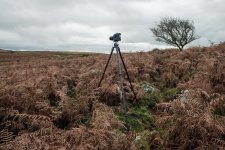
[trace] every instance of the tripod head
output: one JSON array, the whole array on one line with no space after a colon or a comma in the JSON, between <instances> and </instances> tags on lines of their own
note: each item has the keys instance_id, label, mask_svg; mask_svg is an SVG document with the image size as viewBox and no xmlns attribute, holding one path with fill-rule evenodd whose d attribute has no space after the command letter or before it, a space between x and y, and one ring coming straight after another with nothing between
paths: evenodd
<instances>
[{"instance_id":1,"label":"tripod head","mask_svg":"<svg viewBox=\"0 0 225 150\"><path fill-rule=\"evenodd\" d=\"M114 42L114 48L120 47L119 46L118 42Z\"/></svg>"}]
</instances>

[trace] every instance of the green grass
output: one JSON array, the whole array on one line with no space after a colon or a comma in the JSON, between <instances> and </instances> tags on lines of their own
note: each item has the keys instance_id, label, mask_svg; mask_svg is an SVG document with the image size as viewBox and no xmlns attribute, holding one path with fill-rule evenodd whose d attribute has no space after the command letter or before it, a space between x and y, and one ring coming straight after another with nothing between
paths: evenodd
<instances>
[{"instance_id":1,"label":"green grass","mask_svg":"<svg viewBox=\"0 0 225 150\"><path fill-rule=\"evenodd\" d=\"M128 125L131 131L132 130L138 132L142 132L143 130L152 128L154 125L154 120L153 116L150 112L146 106L143 106L139 107L131 107L127 114L127 119ZM118 116L119 120L123 121L125 124L126 120L124 113L119 112L121 113L116 112L117 116Z\"/></svg>"},{"instance_id":2,"label":"green grass","mask_svg":"<svg viewBox=\"0 0 225 150\"><path fill-rule=\"evenodd\" d=\"M81 118L81 123L87 126L91 125L90 124L90 122L92 118L92 114L91 113L87 113L87 115L86 113L82 119Z\"/></svg>"},{"instance_id":3,"label":"green grass","mask_svg":"<svg viewBox=\"0 0 225 150\"><path fill-rule=\"evenodd\" d=\"M155 90L157 91L153 91L150 93L148 93L145 95L140 103L139 107L135 106L131 106L127 114L127 118L124 115L124 113L118 113L118 110L116 113L119 119L125 123L127 119L128 124L131 130L133 130L137 132L141 132L146 129L152 129L150 128L154 127L154 120L153 116L150 111L151 108L155 107L156 103L158 103L161 99L164 100L169 101L167 100L172 100L176 97L177 91L177 89L175 88L168 88L161 91Z\"/></svg>"},{"instance_id":4,"label":"green grass","mask_svg":"<svg viewBox=\"0 0 225 150\"><path fill-rule=\"evenodd\" d=\"M138 148L138 149L143 150L148 150L150 147L149 142L150 136L150 132L148 131L144 131L138 135L140 138L136 140L136 144Z\"/></svg>"},{"instance_id":5,"label":"green grass","mask_svg":"<svg viewBox=\"0 0 225 150\"><path fill-rule=\"evenodd\" d=\"M176 88L168 88L166 89L165 89L161 91L154 91L145 95L142 100L142 105L148 106L149 108L153 108L161 99L167 102L176 98L177 90Z\"/></svg>"},{"instance_id":6,"label":"green grass","mask_svg":"<svg viewBox=\"0 0 225 150\"><path fill-rule=\"evenodd\" d=\"M162 94L158 91L153 91L153 92L144 96L142 101L141 104L141 105L146 106L149 108L153 108L156 104L156 102L157 104L162 97Z\"/></svg>"},{"instance_id":7,"label":"green grass","mask_svg":"<svg viewBox=\"0 0 225 150\"><path fill-rule=\"evenodd\" d=\"M177 90L176 88L168 88L164 90L163 89L162 96L166 101L172 100L176 98Z\"/></svg>"},{"instance_id":8,"label":"green grass","mask_svg":"<svg viewBox=\"0 0 225 150\"><path fill-rule=\"evenodd\" d=\"M75 106L77 102L78 95L74 88L70 89L67 91L67 94L72 100L73 105Z\"/></svg>"},{"instance_id":9,"label":"green grass","mask_svg":"<svg viewBox=\"0 0 225 150\"><path fill-rule=\"evenodd\" d=\"M217 115L221 116L225 116L225 108L216 107L214 110L214 114Z\"/></svg>"},{"instance_id":10,"label":"green grass","mask_svg":"<svg viewBox=\"0 0 225 150\"><path fill-rule=\"evenodd\" d=\"M77 94L75 90L73 89L72 89L68 91L67 94L69 97L77 99L75 98L77 98Z\"/></svg>"}]
</instances>

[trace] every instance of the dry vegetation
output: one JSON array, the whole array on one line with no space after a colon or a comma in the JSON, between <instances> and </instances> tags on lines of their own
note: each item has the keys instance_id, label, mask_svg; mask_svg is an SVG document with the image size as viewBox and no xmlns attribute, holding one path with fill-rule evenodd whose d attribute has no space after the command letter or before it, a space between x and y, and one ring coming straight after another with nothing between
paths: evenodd
<instances>
[{"instance_id":1,"label":"dry vegetation","mask_svg":"<svg viewBox=\"0 0 225 150\"><path fill-rule=\"evenodd\" d=\"M97 83L104 67L108 55L98 54L77 54L38 52L26 52L0 53L0 149L62 149L99 150L113 149L117 150L144 149L225 149L225 44L221 44L210 47L199 47L191 48L181 52L176 49L158 50L123 55L139 102L134 102L132 93L129 88L129 84L125 82L126 97L129 104L128 119L130 131L126 130L121 106L116 62L114 56L106 73L101 88L97 88Z\"/></svg>"}]
</instances>

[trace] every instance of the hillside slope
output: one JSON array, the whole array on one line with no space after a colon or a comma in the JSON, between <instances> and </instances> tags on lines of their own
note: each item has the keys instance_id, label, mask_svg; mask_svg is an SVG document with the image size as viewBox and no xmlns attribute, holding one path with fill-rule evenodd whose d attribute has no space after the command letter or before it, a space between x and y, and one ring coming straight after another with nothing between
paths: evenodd
<instances>
[{"instance_id":1,"label":"hillside slope","mask_svg":"<svg viewBox=\"0 0 225 150\"><path fill-rule=\"evenodd\" d=\"M125 125L119 90L117 64L114 55L109 66L101 87L97 89L97 84L107 59L109 55L99 54L80 54L33 52L0 53L0 148L5 149L103 149L170 149L225 149L225 44L221 44L210 47L201 47L191 48L181 52L174 49L162 50L156 50L149 52L142 52L123 55L137 96L137 101L134 99L125 76L125 88L128 105L128 114L129 132Z\"/></svg>"}]
</instances>

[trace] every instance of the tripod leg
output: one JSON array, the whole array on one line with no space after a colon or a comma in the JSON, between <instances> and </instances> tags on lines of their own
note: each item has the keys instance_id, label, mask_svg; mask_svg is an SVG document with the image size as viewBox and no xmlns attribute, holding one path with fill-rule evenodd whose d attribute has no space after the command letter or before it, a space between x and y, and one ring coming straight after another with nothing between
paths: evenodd
<instances>
[{"instance_id":1,"label":"tripod leg","mask_svg":"<svg viewBox=\"0 0 225 150\"><path fill-rule=\"evenodd\" d=\"M114 48L116 48L117 58L117 62L119 75L120 83L121 97L124 111L125 117L125 121L127 129L129 130L127 114L127 109L126 100L123 84L123 80L122 71L120 63L119 50L118 46L116 47Z\"/></svg>"},{"instance_id":2,"label":"tripod leg","mask_svg":"<svg viewBox=\"0 0 225 150\"><path fill-rule=\"evenodd\" d=\"M105 67L100 80L98 84L98 86L99 88L103 79L107 68L113 52L114 51L114 47L112 47L111 52L106 65L105 66Z\"/></svg>"},{"instance_id":3,"label":"tripod leg","mask_svg":"<svg viewBox=\"0 0 225 150\"><path fill-rule=\"evenodd\" d=\"M136 93L135 95L134 89L129 76L126 66L124 61L119 47L118 46L118 51L123 64L127 77L130 84L130 87L133 93L135 101L137 102Z\"/></svg>"}]
</instances>

